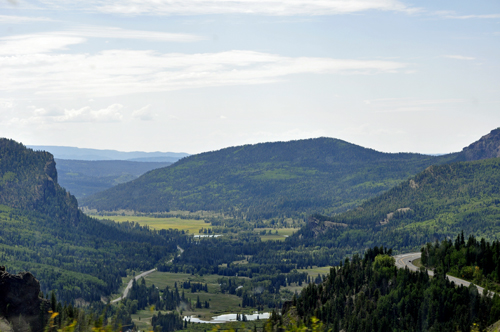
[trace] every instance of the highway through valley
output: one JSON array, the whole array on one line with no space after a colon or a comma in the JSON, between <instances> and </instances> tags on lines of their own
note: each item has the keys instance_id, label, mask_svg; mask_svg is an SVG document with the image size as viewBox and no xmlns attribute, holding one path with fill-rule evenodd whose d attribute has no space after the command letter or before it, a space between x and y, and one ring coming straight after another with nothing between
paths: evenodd
<instances>
[{"instance_id":1,"label":"highway through valley","mask_svg":"<svg viewBox=\"0 0 500 332\"><path fill-rule=\"evenodd\" d=\"M133 285L133 281L136 280L136 281L143 277L144 277L151 273L156 271L157 269L155 268L148 271L143 272L130 280L127 285L123 292L122 296L118 297L118 298L111 301L111 303L115 303L118 302L127 297L128 293ZM179 256L185 251L179 246L177 246L177 249L181 252L177 255ZM169 263L173 261L173 258L167 262L170 262Z\"/></svg>"},{"instance_id":2,"label":"highway through valley","mask_svg":"<svg viewBox=\"0 0 500 332\"><path fill-rule=\"evenodd\" d=\"M413 271L418 271L419 267L415 266L412 262L416 259L422 258L420 252L415 253L410 253L399 255L394 256L395 260L396 260L395 265L399 268L403 268L407 267ZM462 285L468 287L471 283L467 281L448 275L447 276L448 280L453 281L457 285ZM476 285L479 293L483 295L484 288ZM434 276L434 272L430 270L426 270L430 276Z\"/></svg>"}]
</instances>

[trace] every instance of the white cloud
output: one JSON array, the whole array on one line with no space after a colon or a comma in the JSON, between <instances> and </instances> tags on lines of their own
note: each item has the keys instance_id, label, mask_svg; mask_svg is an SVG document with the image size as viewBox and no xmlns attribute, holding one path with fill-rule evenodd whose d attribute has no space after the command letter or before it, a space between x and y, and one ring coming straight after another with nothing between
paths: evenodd
<instances>
[{"instance_id":1,"label":"white cloud","mask_svg":"<svg viewBox=\"0 0 500 332\"><path fill-rule=\"evenodd\" d=\"M19 24L31 22L49 22L53 21L52 19L43 17L30 17L24 16L4 15L0 15L0 23L9 24Z\"/></svg>"},{"instance_id":2,"label":"white cloud","mask_svg":"<svg viewBox=\"0 0 500 332\"><path fill-rule=\"evenodd\" d=\"M65 50L70 45L79 44L85 41L85 39L80 37L66 36L47 34L33 34L29 35L23 35L0 38L0 55L21 55L43 53L51 52L55 50Z\"/></svg>"},{"instance_id":3,"label":"white cloud","mask_svg":"<svg viewBox=\"0 0 500 332\"><path fill-rule=\"evenodd\" d=\"M486 14L482 15L447 15L443 16L446 18L453 19L496 19L500 18L500 14Z\"/></svg>"},{"instance_id":4,"label":"white cloud","mask_svg":"<svg viewBox=\"0 0 500 332\"><path fill-rule=\"evenodd\" d=\"M95 111L88 106L78 109L64 110L64 114L59 116L53 117L56 122L118 122L122 120L123 116L119 111L124 107L119 104L112 104L106 108Z\"/></svg>"},{"instance_id":5,"label":"white cloud","mask_svg":"<svg viewBox=\"0 0 500 332\"><path fill-rule=\"evenodd\" d=\"M128 39L135 39L152 41L175 42L194 42L202 39L201 37L189 34L168 33L151 31L131 30L109 27L81 27L73 30L11 36L0 38L0 55L14 55L25 54L46 53L58 50L65 50L69 46L86 42L88 38L105 38Z\"/></svg>"},{"instance_id":6,"label":"white cloud","mask_svg":"<svg viewBox=\"0 0 500 332\"><path fill-rule=\"evenodd\" d=\"M5 99L0 99L0 108L8 109L12 109L14 106L15 105L13 100Z\"/></svg>"},{"instance_id":7,"label":"white cloud","mask_svg":"<svg viewBox=\"0 0 500 332\"><path fill-rule=\"evenodd\" d=\"M45 108L37 108L32 112L36 115L34 116L45 116L49 113L48 112Z\"/></svg>"},{"instance_id":8,"label":"white cloud","mask_svg":"<svg viewBox=\"0 0 500 332\"><path fill-rule=\"evenodd\" d=\"M29 106L28 109L32 109L35 117L49 117L60 116L64 114L64 109L59 106L55 105L47 105L49 106L43 107Z\"/></svg>"},{"instance_id":9,"label":"white cloud","mask_svg":"<svg viewBox=\"0 0 500 332\"><path fill-rule=\"evenodd\" d=\"M31 90L37 94L54 94L61 98L71 98L77 95L86 94L88 98L146 92L167 91L190 88L272 83L282 80L288 75L301 74L367 74L394 73L406 68L408 64L393 61L340 59L305 57L294 58L259 52L237 50L217 53L189 54L168 53L164 54L151 51L109 50L94 55L86 54L30 54L7 56L0 56L0 91L18 91ZM0 54L6 54L0 45Z\"/></svg>"},{"instance_id":10,"label":"white cloud","mask_svg":"<svg viewBox=\"0 0 500 332\"><path fill-rule=\"evenodd\" d=\"M62 9L70 7L79 10L132 15L193 15L216 14L255 14L279 16L285 16L298 15L302 16L313 15L326 15L352 13L370 10L397 11L402 12L414 12L419 10L408 6L397 0L190 0L186 1L168 0L73 0L70 5L64 0L41 0L45 5L52 8Z\"/></svg>"},{"instance_id":11,"label":"white cloud","mask_svg":"<svg viewBox=\"0 0 500 332\"><path fill-rule=\"evenodd\" d=\"M443 57L452 59L463 60L475 60L475 58L473 57L464 56L460 55L443 55Z\"/></svg>"},{"instance_id":12,"label":"white cloud","mask_svg":"<svg viewBox=\"0 0 500 332\"><path fill-rule=\"evenodd\" d=\"M133 39L153 41L174 42L192 42L202 40L202 37L190 34L172 33L153 31L135 30L131 30L112 27L88 26L84 26L68 31L55 32L54 35L71 36L97 38Z\"/></svg>"},{"instance_id":13,"label":"white cloud","mask_svg":"<svg viewBox=\"0 0 500 332\"><path fill-rule=\"evenodd\" d=\"M151 105L147 105L137 110L132 113L132 117L135 118L145 121L150 121L154 119L154 117L158 114L153 113L151 109Z\"/></svg>"}]
</instances>

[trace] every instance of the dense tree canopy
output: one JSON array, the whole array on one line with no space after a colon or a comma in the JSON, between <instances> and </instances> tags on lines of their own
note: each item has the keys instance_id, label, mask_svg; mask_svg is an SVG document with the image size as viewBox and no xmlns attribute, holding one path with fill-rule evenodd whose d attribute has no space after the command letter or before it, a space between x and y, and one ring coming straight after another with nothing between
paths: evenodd
<instances>
[{"instance_id":1,"label":"dense tree canopy","mask_svg":"<svg viewBox=\"0 0 500 332\"><path fill-rule=\"evenodd\" d=\"M342 330L349 332L396 331L470 331L474 324L482 331L500 318L500 298L496 295L492 297L479 295L474 285L469 288L458 287L446 279L442 273L430 279L426 271L413 273L407 269L397 269L394 265L394 259L376 248L368 251L363 259L355 255L351 261L346 259L344 265L337 269L333 268L324 282L318 285L312 283L304 289L298 298L294 299L293 304L300 319L306 323L314 315L335 332ZM381 253L373 255L375 249Z\"/></svg>"},{"instance_id":2,"label":"dense tree canopy","mask_svg":"<svg viewBox=\"0 0 500 332\"><path fill-rule=\"evenodd\" d=\"M203 153L182 159L170 167L151 171L138 179L84 199L82 205L103 210L129 209L146 212L162 212L168 210L203 210L220 211L250 220L285 215L291 216L304 215L315 212L333 213L346 210L357 205L364 200L385 191L431 164L442 163L454 159L455 155L437 157L410 153L383 153L331 138L320 138L287 142L265 143L228 148L213 152Z\"/></svg>"}]
</instances>

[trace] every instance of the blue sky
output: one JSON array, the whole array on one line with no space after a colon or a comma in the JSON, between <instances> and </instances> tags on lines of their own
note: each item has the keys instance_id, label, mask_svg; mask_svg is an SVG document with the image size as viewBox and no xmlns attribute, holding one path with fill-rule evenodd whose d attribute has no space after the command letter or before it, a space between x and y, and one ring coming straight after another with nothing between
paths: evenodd
<instances>
[{"instance_id":1,"label":"blue sky","mask_svg":"<svg viewBox=\"0 0 500 332\"><path fill-rule=\"evenodd\" d=\"M90 0L86 1L42 0L38 1L0 0L0 135L32 145L58 145L121 150L202 152L240 144L329 136L386 152L444 153L459 150L500 125L500 2L364 0L239 0L235 1L217 0Z\"/></svg>"}]
</instances>

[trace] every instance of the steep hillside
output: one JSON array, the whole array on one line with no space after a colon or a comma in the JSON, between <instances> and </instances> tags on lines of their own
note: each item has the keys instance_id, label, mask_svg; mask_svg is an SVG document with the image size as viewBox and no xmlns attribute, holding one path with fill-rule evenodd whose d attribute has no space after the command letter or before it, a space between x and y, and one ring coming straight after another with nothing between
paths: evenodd
<instances>
[{"instance_id":1,"label":"steep hillside","mask_svg":"<svg viewBox=\"0 0 500 332\"><path fill-rule=\"evenodd\" d=\"M454 237L461 231L488 239L496 239L500 234L500 158L486 160L456 163L438 166L430 166L424 171L373 199L366 202L356 209L333 217L317 216L311 219L307 226L295 235L295 239L300 239L312 245L325 245L331 247L348 247L359 250L374 245L384 245L399 249L415 249L426 243L449 236Z\"/></svg>"},{"instance_id":2,"label":"steep hillside","mask_svg":"<svg viewBox=\"0 0 500 332\"><path fill-rule=\"evenodd\" d=\"M172 164L171 162L143 162L115 160L99 160L95 161L77 160L55 159L58 173L58 183L78 199L107 189L119 184L130 181L151 170L168 166Z\"/></svg>"},{"instance_id":3,"label":"steep hillside","mask_svg":"<svg viewBox=\"0 0 500 332\"><path fill-rule=\"evenodd\" d=\"M225 211L249 219L284 215L295 216L318 212L329 214L347 210L367 199L385 191L431 164L443 163L456 157L452 155L438 157L416 154L402 153L394 154L378 152L332 138L319 138L287 142L265 143L233 147L188 157L167 168L152 171L131 182L117 186L82 200L82 205L101 210L130 209L138 211L199 210Z\"/></svg>"},{"instance_id":4,"label":"steep hillside","mask_svg":"<svg viewBox=\"0 0 500 332\"><path fill-rule=\"evenodd\" d=\"M99 301L101 297L116 291L121 284L121 277L126 275L126 269L148 269L170 256L176 251L176 244L181 243L183 238L175 232L156 233L133 224L115 224L109 221L105 224L83 214L78 208L76 199L59 186L53 156L46 152L35 152L9 139L0 139L0 265L5 265L9 272L30 271L42 282L41 287L44 292L55 289L59 298L63 301L72 302L78 298L88 301Z\"/></svg>"}]
</instances>

